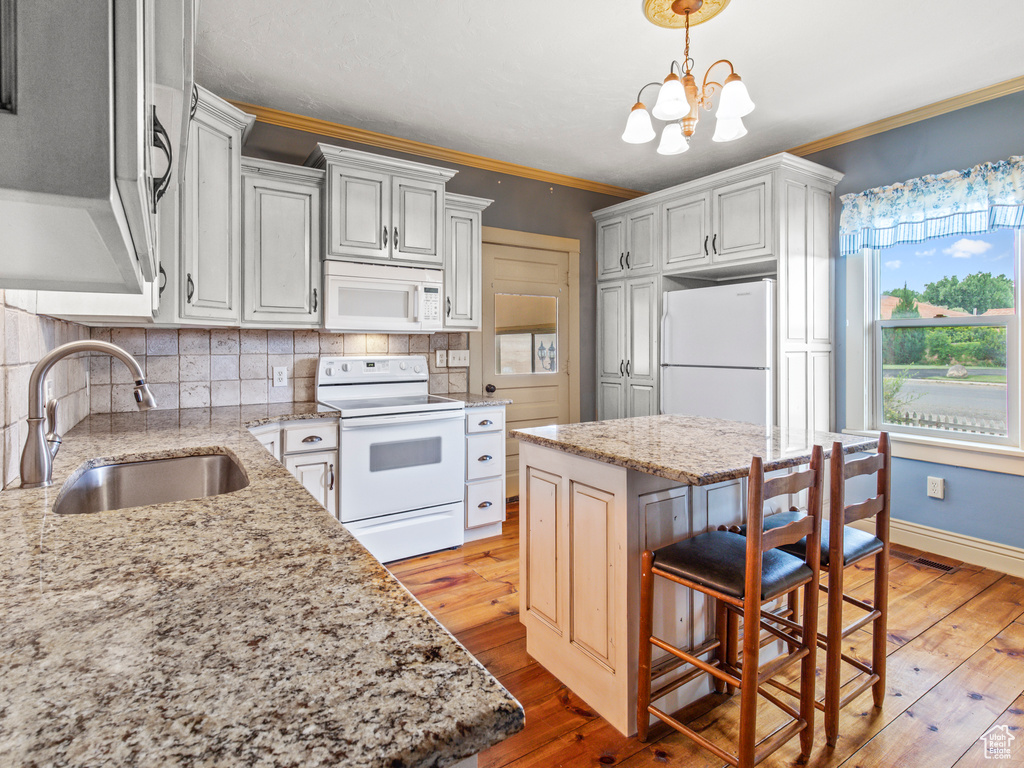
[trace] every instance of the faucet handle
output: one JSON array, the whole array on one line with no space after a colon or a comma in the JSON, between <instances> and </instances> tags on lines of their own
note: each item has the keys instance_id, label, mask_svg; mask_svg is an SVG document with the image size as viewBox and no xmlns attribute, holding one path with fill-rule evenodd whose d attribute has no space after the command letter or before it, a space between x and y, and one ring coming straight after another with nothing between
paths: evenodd
<instances>
[{"instance_id":1,"label":"faucet handle","mask_svg":"<svg viewBox=\"0 0 1024 768\"><path fill-rule=\"evenodd\" d=\"M46 423L48 427L48 431L46 434L46 440L49 446L49 450L52 458L56 455L62 443L62 437L57 431L57 422L59 403L57 399L50 399L46 405Z\"/></svg>"}]
</instances>

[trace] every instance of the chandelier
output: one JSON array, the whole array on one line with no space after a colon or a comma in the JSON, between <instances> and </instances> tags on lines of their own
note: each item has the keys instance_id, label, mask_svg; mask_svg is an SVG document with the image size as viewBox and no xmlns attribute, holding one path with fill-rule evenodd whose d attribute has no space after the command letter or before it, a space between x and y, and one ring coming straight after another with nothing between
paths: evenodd
<instances>
[{"instance_id":1,"label":"chandelier","mask_svg":"<svg viewBox=\"0 0 1024 768\"><path fill-rule=\"evenodd\" d=\"M641 99L643 91L658 82L647 83L638 92L637 101L630 112L622 138L625 142L637 144L650 142L656 135L650 116L667 123L662 132L657 152L664 155L680 154L689 148L688 140L695 132L702 110L711 111L712 97L719 94L715 131L712 140L718 142L732 141L746 135L747 131L741 119L755 109L745 86L729 60L722 59L715 62L707 69L699 90L692 70L694 63L689 54L691 14L696 14L705 4L704 0L646 0L645 15L658 26L677 27L682 16L685 29L684 62L672 61L669 73L661 84L655 104L650 114ZM706 20L721 11L729 0L710 0L704 14L695 23ZM722 84L710 78L712 72L721 65L729 70Z\"/></svg>"}]
</instances>

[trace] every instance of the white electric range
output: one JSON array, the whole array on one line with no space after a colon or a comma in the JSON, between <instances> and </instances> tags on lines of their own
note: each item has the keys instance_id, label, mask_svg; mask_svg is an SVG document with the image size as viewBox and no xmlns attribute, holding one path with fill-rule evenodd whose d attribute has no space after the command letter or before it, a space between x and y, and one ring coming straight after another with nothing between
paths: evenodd
<instances>
[{"instance_id":1,"label":"white electric range","mask_svg":"<svg viewBox=\"0 0 1024 768\"><path fill-rule=\"evenodd\" d=\"M320 358L317 371L316 398L322 408L337 412L340 418L339 519L381 563L463 544L465 462L464 403L428 393L429 373L425 356L347 356Z\"/></svg>"}]
</instances>

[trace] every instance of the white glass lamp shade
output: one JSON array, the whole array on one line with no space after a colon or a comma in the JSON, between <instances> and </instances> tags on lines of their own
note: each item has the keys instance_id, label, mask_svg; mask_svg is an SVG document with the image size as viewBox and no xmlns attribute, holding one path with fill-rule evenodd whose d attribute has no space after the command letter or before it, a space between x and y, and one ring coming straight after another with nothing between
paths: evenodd
<instances>
[{"instance_id":1,"label":"white glass lamp shade","mask_svg":"<svg viewBox=\"0 0 1024 768\"><path fill-rule=\"evenodd\" d=\"M621 138L628 143L639 144L648 142L654 139L656 135L652 125L650 116L643 103L637 102L632 109L627 120L626 126Z\"/></svg>"},{"instance_id":2,"label":"white glass lamp shade","mask_svg":"<svg viewBox=\"0 0 1024 768\"><path fill-rule=\"evenodd\" d=\"M690 111L690 104L688 103L685 90L678 76L670 72L663 82L656 103L652 110L653 116L658 119L668 121L680 119Z\"/></svg>"},{"instance_id":3,"label":"white glass lamp shade","mask_svg":"<svg viewBox=\"0 0 1024 768\"><path fill-rule=\"evenodd\" d=\"M725 142L734 140L746 135L747 131L743 123L741 118L726 118L718 117L716 121L716 129L712 139L716 142Z\"/></svg>"},{"instance_id":4,"label":"white glass lamp shade","mask_svg":"<svg viewBox=\"0 0 1024 768\"><path fill-rule=\"evenodd\" d=\"M733 73L725 81L719 102L716 118L723 119L741 118L751 113L755 106L751 100L745 86L739 76Z\"/></svg>"},{"instance_id":5,"label":"white glass lamp shade","mask_svg":"<svg viewBox=\"0 0 1024 768\"><path fill-rule=\"evenodd\" d=\"M688 148L688 143L683 133L681 124L678 122L671 122L664 129L657 150L658 153L664 155L676 155L685 152Z\"/></svg>"}]
</instances>

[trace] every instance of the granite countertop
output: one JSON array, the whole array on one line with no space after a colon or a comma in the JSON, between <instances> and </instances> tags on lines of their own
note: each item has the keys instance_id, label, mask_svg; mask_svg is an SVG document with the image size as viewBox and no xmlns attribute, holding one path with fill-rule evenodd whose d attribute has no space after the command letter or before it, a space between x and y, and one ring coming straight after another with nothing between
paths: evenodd
<instances>
[{"instance_id":1,"label":"granite countertop","mask_svg":"<svg viewBox=\"0 0 1024 768\"><path fill-rule=\"evenodd\" d=\"M443 767L495 744L524 727L523 707L246 431L247 425L320 415L312 403L91 416L68 433L55 463L53 487L0 492L2 527L0 593L0 765L333 766ZM215 497L92 514L57 516L50 511L64 480L87 459L208 453L212 447L235 454L251 482L246 489Z\"/></svg>"},{"instance_id":2,"label":"granite countertop","mask_svg":"<svg viewBox=\"0 0 1024 768\"><path fill-rule=\"evenodd\" d=\"M871 450L877 447L877 438L822 432L796 437L781 434L776 428L769 437L764 426L710 418L673 415L659 415L643 417L540 427L512 431L509 435L524 441L692 485L706 485L743 477L748 474L752 455L763 456L766 471L807 464L813 444L823 445L827 457L834 441L842 442L846 453Z\"/></svg>"},{"instance_id":3,"label":"granite countertop","mask_svg":"<svg viewBox=\"0 0 1024 768\"><path fill-rule=\"evenodd\" d=\"M514 400L494 395L481 395L464 392L458 393L449 393L444 396L464 402L466 407L505 406L512 404Z\"/></svg>"}]
</instances>

